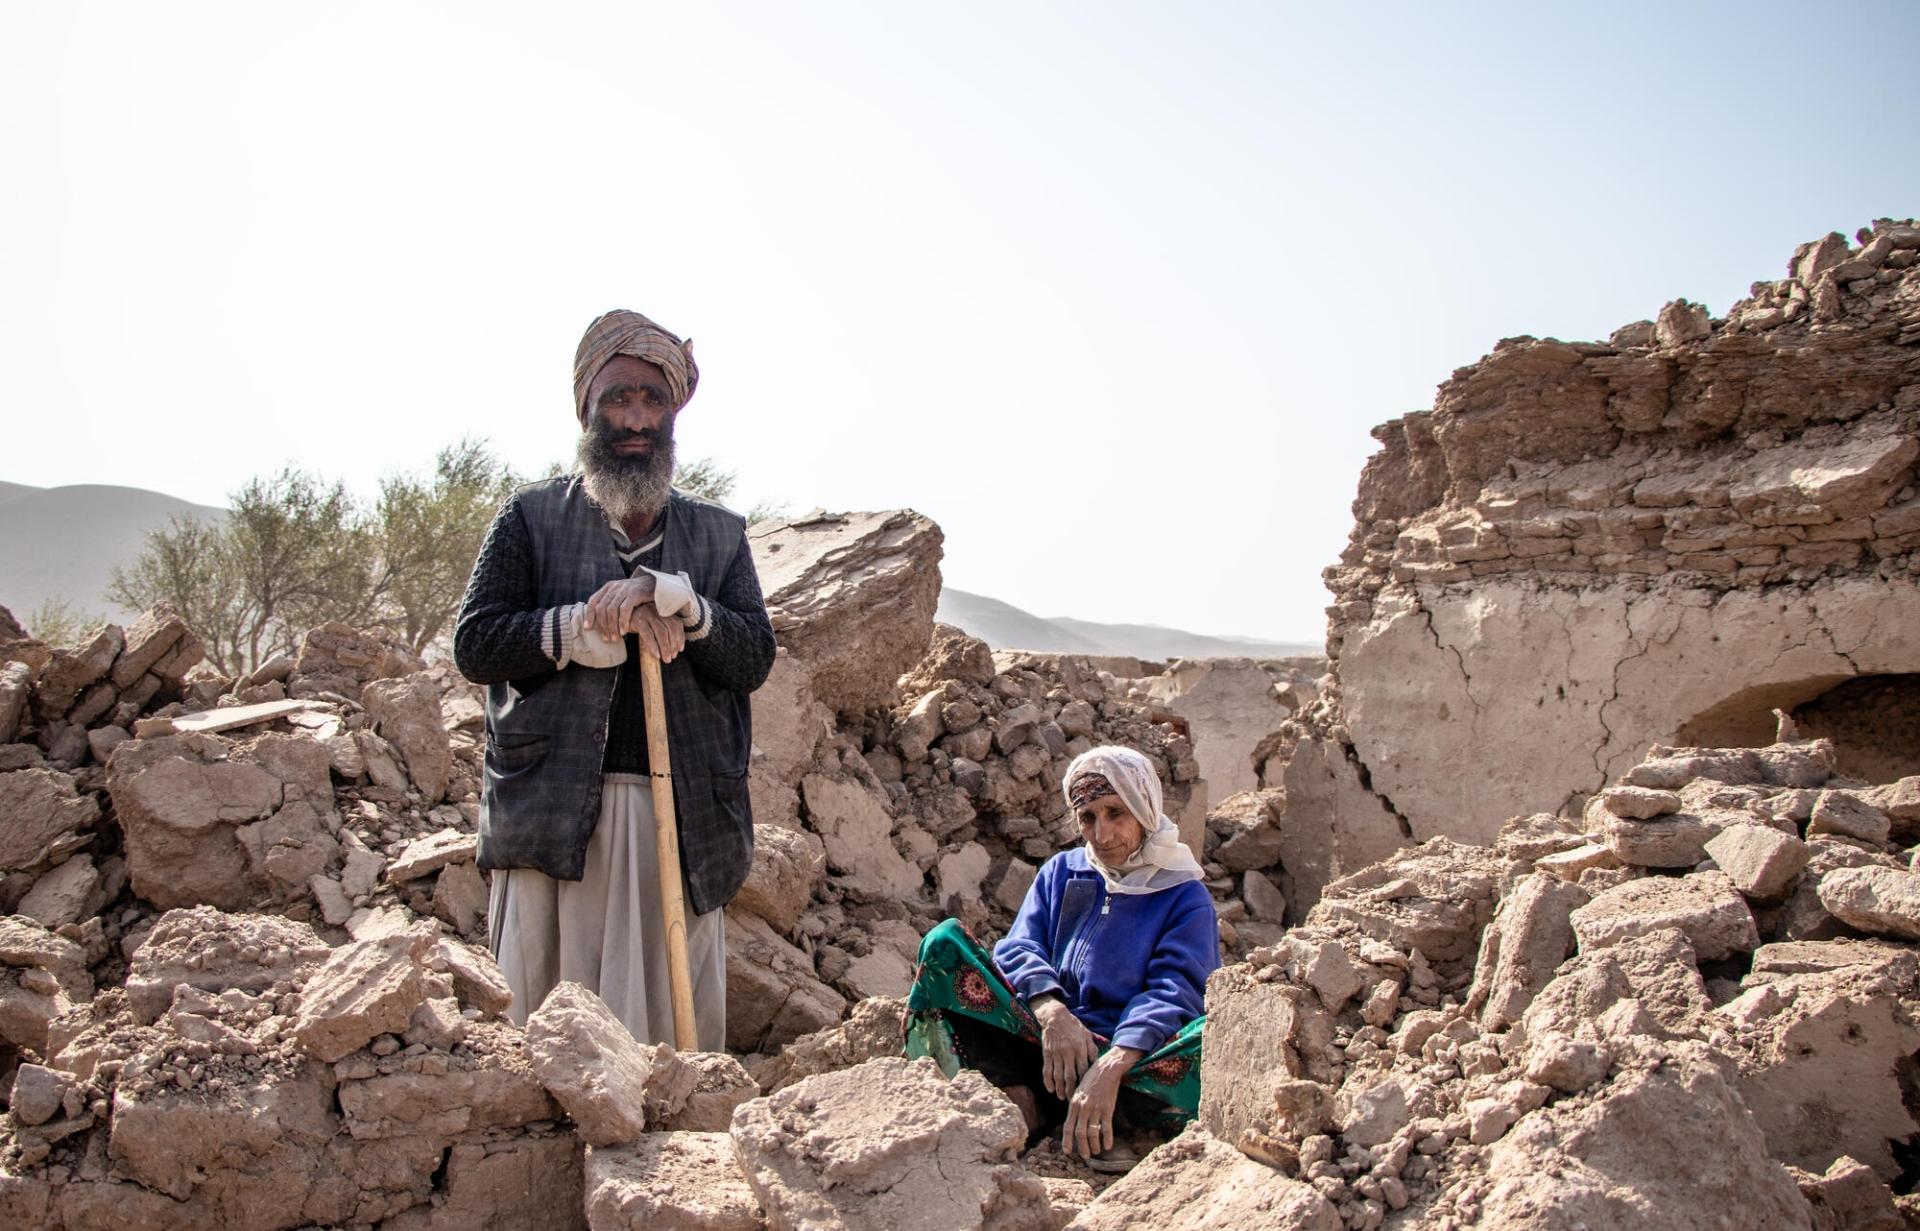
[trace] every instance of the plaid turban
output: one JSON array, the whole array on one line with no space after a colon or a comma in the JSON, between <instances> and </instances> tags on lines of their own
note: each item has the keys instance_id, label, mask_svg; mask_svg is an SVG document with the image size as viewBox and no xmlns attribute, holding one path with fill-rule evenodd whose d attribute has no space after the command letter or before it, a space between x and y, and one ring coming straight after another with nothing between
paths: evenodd
<instances>
[{"instance_id":1,"label":"plaid turban","mask_svg":"<svg viewBox=\"0 0 1920 1231\"><path fill-rule=\"evenodd\" d=\"M676 411L688 401L697 387L699 373L691 354L691 340L684 341L640 314L626 310L612 310L590 323L577 348L573 371L574 396L577 416L583 424L587 417L587 392L596 373L616 355L628 355L660 367L667 377L670 398Z\"/></svg>"}]
</instances>

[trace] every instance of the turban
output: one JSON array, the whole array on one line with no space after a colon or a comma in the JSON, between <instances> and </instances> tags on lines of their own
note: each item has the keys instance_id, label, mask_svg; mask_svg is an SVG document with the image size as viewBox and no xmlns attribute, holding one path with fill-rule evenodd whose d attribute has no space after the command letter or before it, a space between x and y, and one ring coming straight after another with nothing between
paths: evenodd
<instances>
[{"instance_id":1,"label":"turban","mask_svg":"<svg viewBox=\"0 0 1920 1231\"><path fill-rule=\"evenodd\" d=\"M689 400L698 384L698 370L691 355L691 341L685 341L636 312L615 309L590 323L577 348L573 371L574 397L577 417L584 423L587 417L587 396L590 383L602 367L616 355L627 355L659 366L666 375L672 407L677 410Z\"/></svg>"},{"instance_id":2,"label":"turban","mask_svg":"<svg viewBox=\"0 0 1920 1231\"><path fill-rule=\"evenodd\" d=\"M1147 757L1130 748L1108 745L1093 748L1072 760L1061 784L1070 806L1077 811L1086 797L1075 789L1083 779L1098 777L1103 784L1119 797L1146 834L1142 846L1119 868L1106 865L1089 844L1087 850L1088 863L1102 876L1111 892L1123 894L1151 894L1190 881L1203 879L1204 873L1188 847L1180 839L1176 824L1162 812L1163 793L1159 779Z\"/></svg>"}]
</instances>

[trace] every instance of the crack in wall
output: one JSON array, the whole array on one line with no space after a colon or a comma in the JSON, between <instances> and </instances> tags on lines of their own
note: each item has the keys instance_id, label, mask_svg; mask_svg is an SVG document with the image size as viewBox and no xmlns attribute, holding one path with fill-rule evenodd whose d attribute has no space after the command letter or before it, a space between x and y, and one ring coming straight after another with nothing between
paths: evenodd
<instances>
[{"instance_id":1,"label":"crack in wall","mask_svg":"<svg viewBox=\"0 0 1920 1231\"><path fill-rule=\"evenodd\" d=\"M1371 771L1360 757L1355 746L1345 741L1339 741L1343 756L1353 767L1360 786L1375 798L1394 819L1402 837L1411 842L1416 838L1409 819L1385 793L1374 787Z\"/></svg>"}]
</instances>

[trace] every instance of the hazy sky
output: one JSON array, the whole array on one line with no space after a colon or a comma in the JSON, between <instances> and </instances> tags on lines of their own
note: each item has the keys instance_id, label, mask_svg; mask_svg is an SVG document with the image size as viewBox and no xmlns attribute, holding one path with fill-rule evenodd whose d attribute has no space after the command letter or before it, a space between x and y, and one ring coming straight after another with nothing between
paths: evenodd
<instances>
[{"instance_id":1,"label":"hazy sky","mask_svg":"<svg viewBox=\"0 0 1920 1231\"><path fill-rule=\"evenodd\" d=\"M947 530L946 581L1038 612L1293 640L1323 635L1321 569L1339 554L1372 425L1430 404L1436 384L1510 334L1597 338L1683 294L1721 312L1809 237L1920 209L1920 4L1511 5L602 3L0 4L0 479L42 485L120 482L216 504L249 476L295 462L369 492L381 473L424 467L441 444L476 433L528 471L570 454L569 366L580 329L602 309L630 306L695 339L704 381L680 422L682 458L710 455L739 473L735 504L921 509Z\"/></svg>"}]
</instances>

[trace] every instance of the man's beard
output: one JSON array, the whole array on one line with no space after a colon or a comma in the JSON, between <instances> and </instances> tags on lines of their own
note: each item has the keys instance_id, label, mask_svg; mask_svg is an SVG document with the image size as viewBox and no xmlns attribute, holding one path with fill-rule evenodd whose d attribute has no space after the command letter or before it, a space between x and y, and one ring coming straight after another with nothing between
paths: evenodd
<instances>
[{"instance_id":1,"label":"man's beard","mask_svg":"<svg viewBox=\"0 0 1920 1231\"><path fill-rule=\"evenodd\" d=\"M674 470L674 443L670 421L660 429L625 430L615 427L598 414L592 416L578 443L575 457L583 474L586 493L617 523L656 516L668 502ZM653 448L646 454L622 454L614 447L625 440L648 440Z\"/></svg>"}]
</instances>

